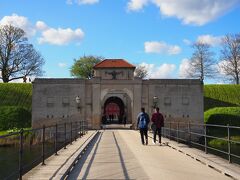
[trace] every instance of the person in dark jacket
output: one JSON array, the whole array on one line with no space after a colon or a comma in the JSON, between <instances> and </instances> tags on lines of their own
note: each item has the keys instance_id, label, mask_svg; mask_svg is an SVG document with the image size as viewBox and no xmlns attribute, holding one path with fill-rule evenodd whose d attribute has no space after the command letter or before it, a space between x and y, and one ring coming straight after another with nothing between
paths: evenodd
<instances>
[{"instance_id":1,"label":"person in dark jacket","mask_svg":"<svg viewBox=\"0 0 240 180\"><path fill-rule=\"evenodd\" d=\"M153 143L156 144L156 136L158 133L159 138L159 142L161 146L161 129L164 125L164 119L163 115L159 112L159 108L158 107L155 109L155 113L152 114L152 116L151 120L155 126L154 131L154 136Z\"/></svg>"},{"instance_id":2,"label":"person in dark jacket","mask_svg":"<svg viewBox=\"0 0 240 180\"><path fill-rule=\"evenodd\" d=\"M141 139L143 145L145 144L144 139L144 135L146 140L146 145L148 145L148 125L150 121L149 119L149 115L146 113L144 108L141 108L141 112L139 114L137 118L137 127L138 127L140 131Z\"/></svg>"}]
</instances>

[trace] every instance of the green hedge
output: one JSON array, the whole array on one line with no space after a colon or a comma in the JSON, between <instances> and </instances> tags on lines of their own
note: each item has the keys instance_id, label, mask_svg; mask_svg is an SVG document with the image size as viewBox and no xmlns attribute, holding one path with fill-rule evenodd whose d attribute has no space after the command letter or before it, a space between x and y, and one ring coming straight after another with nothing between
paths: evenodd
<instances>
[{"instance_id":1,"label":"green hedge","mask_svg":"<svg viewBox=\"0 0 240 180\"><path fill-rule=\"evenodd\" d=\"M30 112L24 108L16 106L0 106L0 131L9 129L18 128L30 127L31 125L31 112Z\"/></svg>"},{"instance_id":2,"label":"green hedge","mask_svg":"<svg viewBox=\"0 0 240 180\"><path fill-rule=\"evenodd\" d=\"M208 145L211 147L227 152L228 150L228 144L227 140L215 139L214 139L210 141L209 140ZM231 146L231 153L238 155L240 155L239 148L240 148L240 144L238 143L233 143L232 141ZM240 136L231 136L231 140L236 142L240 142ZM227 137L223 137L226 139L227 139Z\"/></svg>"},{"instance_id":3,"label":"green hedge","mask_svg":"<svg viewBox=\"0 0 240 180\"><path fill-rule=\"evenodd\" d=\"M208 124L212 124L225 125L230 124L228 125L236 126L240 126L240 107L220 107L218 108L214 108L209 110L204 113L204 122Z\"/></svg>"},{"instance_id":4,"label":"green hedge","mask_svg":"<svg viewBox=\"0 0 240 180\"><path fill-rule=\"evenodd\" d=\"M32 84L28 83L0 83L0 107L3 106L18 106L23 107L28 110L31 111L32 101Z\"/></svg>"},{"instance_id":5,"label":"green hedge","mask_svg":"<svg viewBox=\"0 0 240 180\"><path fill-rule=\"evenodd\" d=\"M204 85L204 109L205 111L212 108L217 107L234 107L240 106L240 85L227 85L223 84L225 85Z\"/></svg>"}]
</instances>

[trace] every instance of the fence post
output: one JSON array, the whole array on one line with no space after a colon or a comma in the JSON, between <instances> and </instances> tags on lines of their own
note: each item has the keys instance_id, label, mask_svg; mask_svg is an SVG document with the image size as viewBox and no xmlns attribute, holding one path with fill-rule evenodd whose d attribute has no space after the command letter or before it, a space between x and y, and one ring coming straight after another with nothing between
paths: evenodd
<instances>
[{"instance_id":1,"label":"fence post","mask_svg":"<svg viewBox=\"0 0 240 180\"><path fill-rule=\"evenodd\" d=\"M42 132L42 165L45 165L45 125L43 125Z\"/></svg>"},{"instance_id":2,"label":"fence post","mask_svg":"<svg viewBox=\"0 0 240 180\"><path fill-rule=\"evenodd\" d=\"M55 145L54 143L55 147L55 155L58 155L57 150L57 138L58 130L57 132L58 126L56 123L55 128Z\"/></svg>"},{"instance_id":3,"label":"fence post","mask_svg":"<svg viewBox=\"0 0 240 180\"><path fill-rule=\"evenodd\" d=\"M189 138L188 141L190 147L191 145L191 130L190 121L188 121L188 130Z\"/></svg>"},{"instance_id":4,"label":"fence post","mask_svg":"<svg viewBox=\"0 0 240 180\"><path fill-rule=\"evenodd\" d=\"M64 124L64 149L66 149L67 139L66 125L66 121Z\"/></svg>"},{"instance_id":5,"label":"fence post","mask_svg":"<svg viewBox=\"0 0 240 180\"><path fill-rule=\"evenodd\" d=\"M75 122L75 126L74 130L75 134L75 142L77 139L78 133L77 122Z\"/></svg>"},{"instance_id":6,"label":"fence post","mask_svg":"<svg viewBox=\"0 0 240 180\"><path fill-rule=\"evenodd\" d=\"M208 153L207 150L207 128L205 123L204 126L204 132L205 146L205 153L207 154Z\"/></svg>"},{"instance_id":7,"label":"fence post","mask_svg":"<svg viewBox=\"0 0 240 180\"><path fill-rule=\"evenodd\" d=\"M177 123L177 143L179 143L179 120Z\"/></svg>"},{"instance_id":8,"label":"fence post","mask_svg":"<svg viewBox=\"0 0 240 180\"><path fill-rule=\"evenodd\" d=\"M171 140L171 120L169 123L169 140Z\"/></svg>"},{"instance_id":9,"label":"fence post","mask_svg":"<svg viewBox=\"0 0 240 180\"><path fill-rule=\"evenodd\" d=\"M20 137L19 148L19 180L22 180L22 176L23 172L22 174L23 167L22 169L22 163L23 149L23 129L21 129L19 133L20 133Z\"/></svg>"},{"instance_id":10,"label":"fence post","mask_svg":"<svg viewBox=\"0 0 240 180\"><path fill-rule=\"evenodd\" d=\"M230 131L229 124L227 124L227 128L228 140L228 158L230 164L231 162L231 148L230 135Z\"/></svg>"},{"instance_id":11,"label":"fence post","mask_svg":"<svg viewBox=\"0 0 240 180\"><path fill-rule=\"evenodd\" d=\"M70 123L71 127L70 126L71 129L70 140L70 144L72 144L72 122Z\"/></svg>"},{"instance_id":12,"label":"fence post","mask_svg":"<svg viewBox=\"0 0 240 180\"><path fill-rule=\"evenodd\" d=\"M85 131L85 120L83 120L83 134L84 136L86 132Z\"/></svg>"}]
</instances>

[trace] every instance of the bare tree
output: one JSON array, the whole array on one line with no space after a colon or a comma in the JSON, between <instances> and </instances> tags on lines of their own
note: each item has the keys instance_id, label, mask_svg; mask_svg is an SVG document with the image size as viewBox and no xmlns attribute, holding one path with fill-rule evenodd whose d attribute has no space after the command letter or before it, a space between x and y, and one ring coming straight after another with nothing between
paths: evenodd
<instances>
[{"instance_id":1,"label":"bare tree","mask_svg":"<svg viewBox=\"0 0 240 180\"><path fill-rule=\"evenodd\" d=\"M231 78L237 84L239 84L240 72L240 34L235 34L237 35L227 35L222 39L221 62L219 66L220 66L220 70L227 76Z\"/></svg>"},{"instance_id":2,"label":"bare tree","mask_svg":"<svg viewBox=\"0 0 240 180\"><path fill-rule=\"evenodd\" d=\"M40 54L34 49L33 45L28 43L28 39L25 37L25 33L22 29L15 27L11 25L0 26L0 69L1 73L0 78L5 83L18 79L24 79L28 76L36 75L37 76L42 75L43 72L41 68L44 63L44 60Z\"/></svg>"},{"instance_id":3,"label":"bare tree","mask_svg":"<svg viewBox=\"0 0 240 180\"><path fill-rule=\"evenodd\" d=\"M137 77L141 78L142 79L147 77L148 73L148 72L145 66L141 65L137 66L134 72L134 76Z\"/></svg>"},{"instance_id":4,"label":"bare tree","mask_svg":"<svg viewBox=\"0 0 240 180\"><path fill-rule=\"evenodd\" d=\"M203 81L206 78L213 78L216 73L216 69L215 68L216 62L213 57L214 53L211 51L210 50L211 46L208 44L201 42L198 42L194 43L192 47L193 47L194 51L190 60L190 69L188 69L187 73L188 77L195 78L199 78Z\"/></svg>"}]
</instances>

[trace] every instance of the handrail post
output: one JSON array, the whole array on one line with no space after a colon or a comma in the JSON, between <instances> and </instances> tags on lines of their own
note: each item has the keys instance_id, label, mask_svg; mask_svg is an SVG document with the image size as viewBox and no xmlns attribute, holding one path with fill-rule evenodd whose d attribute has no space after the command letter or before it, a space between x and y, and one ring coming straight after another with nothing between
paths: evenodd
<instances>
[{"instance_id":1,"label":"handrail post","mask_svg":"<svg viewBox=\"0 0 240 180\"><path fill-rule=\"evenodd\" d=\"M169 123L169 140L171 140L171 120Z\"/></svg>"},{"instance_id":2,"label":"handrail post","mask_svg":"<svg viewBox=\"0 0 240 180\"><path fill-rule=\"evenodd\" d=\"M83 120L83 134L84 136L86 132L85 129L85 120Z\"/></svg>"},{"instance_id":3,"label":"handrail post","mask_svg":"<svg viewBox=\"0 0 240 180\"><path fill-rule=\"evenodd\" d=\"M57 136L58 132L57 129L58 131L58 125L56 123L55 128L55 145L54 143L55 147L55 155L58 155L57 150L57 138L58 134Z\"/></svg>"},{"instance_id":4,"label":"handrail post","mask_svg":"<svg viewBox=\"0 0 240 180\"><path fill-rule=\"evenodd\" d=\"M77 122L75 122L74 135L75 133L74 138L75 142L77 139Z\"/></svg>"},{"instance_id":5,"label":"handrail post","mask_svg":"<svg viewBox=\"0 0 240 180\"><path fill-rule=\"evenodd\" d=\"M67 135L66 132L67 134L66 129L66 121L64 124L64 149L66 149L67 139Z\"/></svg>"},{"instance_id":6,"label":"handrail post","mask_svg":"<svg viewBox=\"0 0 240 180\"><path fill-rule=\"evenodd\" d=\"M179 143L179 120L177 123L177 143Z\"/></svg>"},{"instance_id":7,"label":"handrail post","mask_svg":"<svg viewBox=\"0 0 240 180\"><path fill-rule=\"evenodd\" d=\"M23 149L23 129L21 129L19 133L20 133L20 137L19 148L19 180L22 180L22 176L23 172L22 173L23 168L22 167L22 163Z\"/></svg>"},{"instance_id":8,"label":"handrail post","mask_svg":"<svg viewBox=\"0 0 240 180\"><path fill-rule=\"evenodd\" d=\"M72 121L70 124L71 128L70 126L71 131L70 138L70 144L72 144Z\"/></svg>"},{"instance_id":9,"label":"handrail post","mask_svg":"<svg viewBox=\"0 0 240 180\"><path fill-rule=\"evenodd\" d=\"M81 139L81 121L79 121L79 136Z\"/></svg>"},{"instance_id":10,"label":"handrail post","mask_svg":"<svg viewBox=\"0 0 240 180\"><path fill-rule=\"evenodd\" d=\"M227 124L227 128L228 140L228 158L230 164L231 162L231 148L230 135L230 131L229 124Z\"/></svg>"},{"instance_id":11,"label":"handrail post","mask_svg":"<svg viewBox=\"0 0 240 180\"><path fill-rule=\"evenodd\" d=\"M204 124L204 132L205 146L205 153L207 154L208 153L207 150L207 127L206 126L208 125Z\"/></svg>"},{"instance_id":12,"label":"handrail post","mask_svg":"<svg viewBox=\"0 0 240 180\"><path fill-rule=\"evenodd\" d=\"M191 145L191 130L190 121L188 121L188 132L189 138L188 141L190 147Z\"/></svg>"},{"instance_id":13,"label":"handrail post","mask_svg":"<svg viewBox=\"0 0 240 180\"><path fill-rule=\"evenodd\" d=\"M42 132L42 165L45 165L45 125L43 125Z\"/></svg>"}]
</instances>

